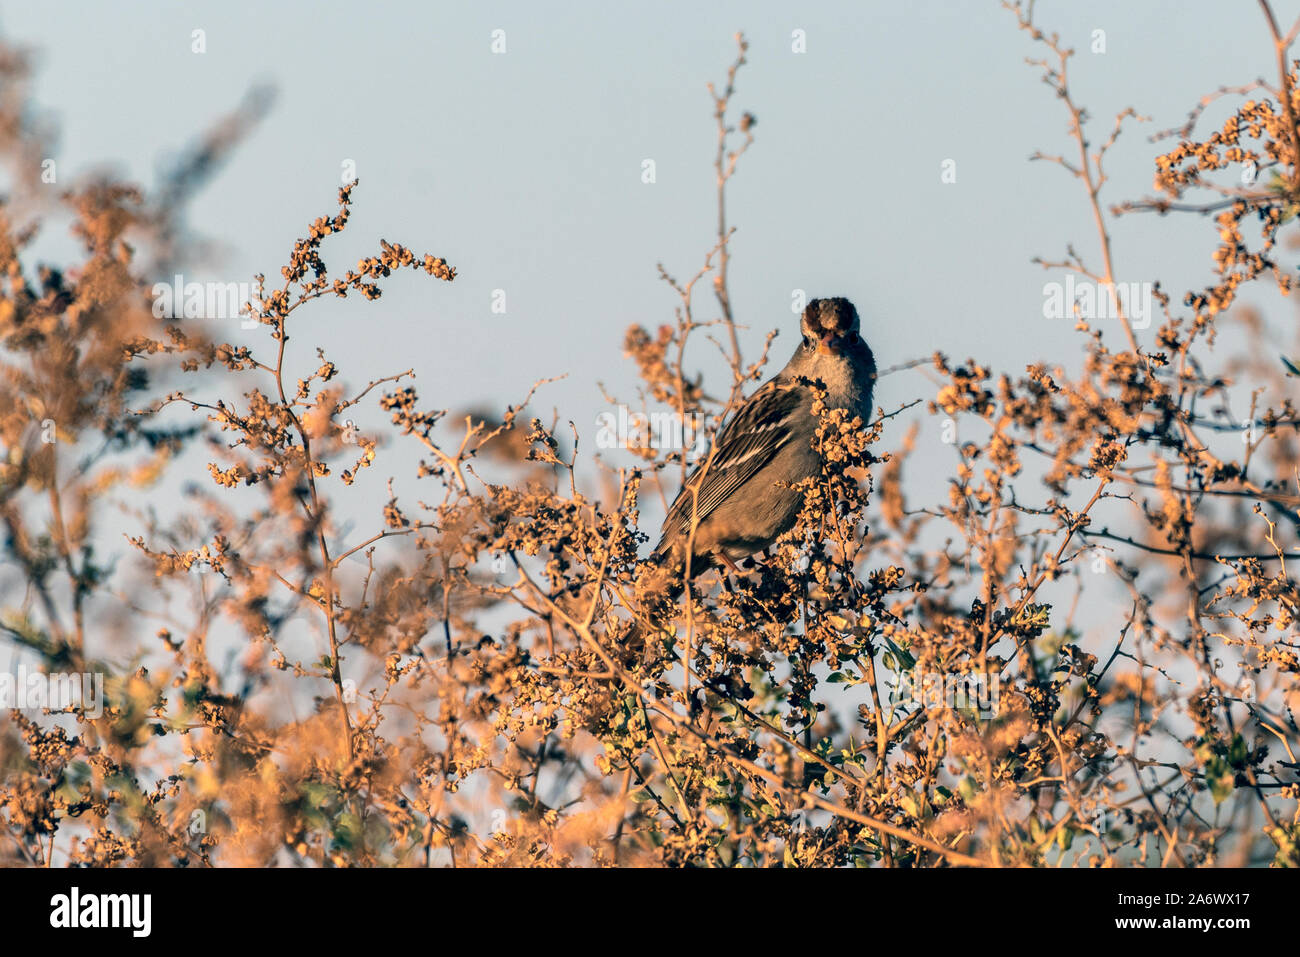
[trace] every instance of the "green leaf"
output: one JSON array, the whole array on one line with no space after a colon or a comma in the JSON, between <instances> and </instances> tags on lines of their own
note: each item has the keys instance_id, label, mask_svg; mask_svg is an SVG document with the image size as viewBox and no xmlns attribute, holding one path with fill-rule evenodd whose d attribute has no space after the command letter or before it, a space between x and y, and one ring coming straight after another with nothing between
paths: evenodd
<instances>
[{"instance_id":1,"label":"green leaf","mask_svg":"<svg viewBox=\"0 0 1300 957\"><path fill-rule=\"evenodd\" d=\"M1060 828L1056 837L1056 842L1060 850L1063 852L1067 851L1074 839L1074 830L1068 826Z\"/></svg>"},{"instance_id":2,"label":"green leaf","mask_svg":"<svg viewBox=\"0 0 1300 957\"><path fill-rule=\"evenodd\" d=\"M915 658L908 652L900 647L891 639L887 637L884 639L889 646L893 654L902 665L902 670L909 671L913 669L916 663Z\"/></svg>"},{"instance_id":3,"label":"green leaf","mask_svg":"<svg viewBox=\"0 0 1300 957\"><path fill-rule=\"evenodd\" d=\"M974 800L978 792L977 783L973 777L967 775L962 778L958 785L958 790L964 800L968 803Z\"/></svg>"},{"instance_id":4,"label":"green leaf","mask_svg":"<svg viewBox=\"0 0 1300 957\"><path fill-rule=\"evenodd\" d=\"M1205 777L1216 806L1229 797L1233 793L1235 775L1227 762L1217 756L1205 765Z\"/></svg>"},{"instance_id":5,"label":"green leaf","mask_svg":"<svg viewBox=\"0 0 1300 957\"><path fill-rule=\"evenodd\" d=\"M1246 764L1249 750L1244 739L1240 733L1236 733L1233 738L1229 748L1227 757L1230 764L1235 768L1243 768Z\"/></svg>"}]
</instances>

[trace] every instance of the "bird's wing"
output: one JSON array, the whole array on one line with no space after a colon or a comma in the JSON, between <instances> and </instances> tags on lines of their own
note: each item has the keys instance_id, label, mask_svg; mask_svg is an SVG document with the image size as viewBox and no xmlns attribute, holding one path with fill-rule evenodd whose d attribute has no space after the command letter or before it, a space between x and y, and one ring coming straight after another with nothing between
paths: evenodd
<instances>
[{"instance_id":1,"label":"bird's wing","mask_svg":"<svg viewBox=\"0 0 1300 957\"><path fill-rule=\"evenodd\" d=\"M807 390L797 383L775 379L768 382L745 403L721 432L711 459L707 457L696 467L675 499L664 524L663 539L667 540L672 534L688 534L692 521L701 522L768 463L795 434L790 426Z\"/></svg>"}]
</instances>

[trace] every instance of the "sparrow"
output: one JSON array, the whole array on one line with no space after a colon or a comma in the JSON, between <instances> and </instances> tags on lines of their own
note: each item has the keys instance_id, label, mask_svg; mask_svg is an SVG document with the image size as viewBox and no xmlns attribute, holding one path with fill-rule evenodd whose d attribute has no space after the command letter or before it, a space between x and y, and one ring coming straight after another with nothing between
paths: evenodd
<instances>
[{"instance_id":1,"label":"sparrow","mask_svg":"<svg viewBox=\"0 0 1300 957\"><path fill-rule=\"evenodd\" d=\"M764 550L794 525L802 506L802 494L789 486L820 474L822 463L813 443L819 420L813 412L815 382L827 391L826 406L844 409L866 421L870 420L876 369L873 353L861 336L858 312L848 299L839 297L810 300L800 319L801 342L784 368L749 397L722 428L713 451L698 462L669 509L650 563L677 583L671 592L679 594L689 552L689 577L694 578L711 567L726 566L734 571L736 561Z\"/></svg>"}]
</instances>

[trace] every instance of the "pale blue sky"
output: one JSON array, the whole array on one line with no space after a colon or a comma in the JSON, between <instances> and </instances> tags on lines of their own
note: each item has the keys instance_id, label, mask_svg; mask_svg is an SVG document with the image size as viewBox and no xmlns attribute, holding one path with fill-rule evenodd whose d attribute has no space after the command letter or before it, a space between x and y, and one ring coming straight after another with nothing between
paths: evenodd
<instances>
[{"instance_id":1,"label":"pale blue sky","mask_svg":"<svg viewBox=\"0 0 1300 957\"><path fill-rule=\"evenodd\" d=\"M862 309L871 342L887 364L939 347L958 357L972 351L1012 366L1078 346L1067 324L1041 321L1042 274L1027 261L1038 252L1055 257L1072 238L1086 255L1094 249L1086 208L1058 168L1025 162L1033 149L1066 149L1064 112L1022 59L1033 47L998 3L566 3L562 4L62 2L0 4L4 35L39 50L38 97L63 127L58 168L65 179L106 160L148 185L159 161L237 103L249 85L267 80L280 90L274 111L194 205L192 223L230 246L219 275L233 279L276 268L309 219L331 209L343 159L356 159L361 182L353 225L332 260L349 265L380 236L448 257L462 272L452 287L406 276L391 284L382 304L319 310L324 340L360 371L415 362L426 384L437 381L454 395L504 400L532 378L569 372L573 377L546 394L561 405L594 401L594 380L630 381L618 345L627 323L668 320L674 296L655 276L656 260L681 273L694 268L712 240L712 120L704 82L721 78L739 28L753 44L735 102L758 115L757 140L733 185L733 301L752 344L777 325L791 346L790 290L850 295ZM1038 16L1079 48L1073 79L1104 131L1115 111L1130 104L1155 118L1150 129L1172 126L1209 89L1254 78L1271 66L1262 19L1254 3L1041 3ZM1207 267L1207 243L1150 218L1117 229L1116 258L1133 278L1202 279L1174 274L1181 242ZM1147 191L1155 147L1133 135L1114 153L1111 201ZM495 317L488 308L494 287L507 290L508 313ZM949 157L959 164L956 185L940 184L939 163ZM1093 28L1107 30L1106 55L1086 52ZM642 159L656 159L658 183L640 183ZM508 54L490 53L490 32L506 30ZM808 53L791 53L790 32L807 31ZM194 28L207 31L207 53L189 52Z\"/></svg>"}]
</instances>

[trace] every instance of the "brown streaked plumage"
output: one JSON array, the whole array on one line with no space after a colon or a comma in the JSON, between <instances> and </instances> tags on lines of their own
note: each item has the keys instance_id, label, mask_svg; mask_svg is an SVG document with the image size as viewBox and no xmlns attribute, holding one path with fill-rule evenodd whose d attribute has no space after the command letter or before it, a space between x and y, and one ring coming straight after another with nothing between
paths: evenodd
<instances>
[{"instance_id":1,"label":"brown streaked plumage","mask_svg":"<svg viewBox=\"0 0 1300 957\"><path fill-rule=\"evenodd\" d=\"M721 430L712 453L699 462L671 506L651 560L678 579L684 569L689 541L691 578L719 563L729 565L762 549L794 525L801 506L801 496L787 486L820 473L821 462L812 445L817 422L812 410L814 394L807 381L820 381L828 391L827 404L859 415L865 421L870 417L876 368L872 352L860 335L858 313L845 297L809 301L801 320L802 341L785 367L747 400Z\"/></svg>"}]
</instances>

